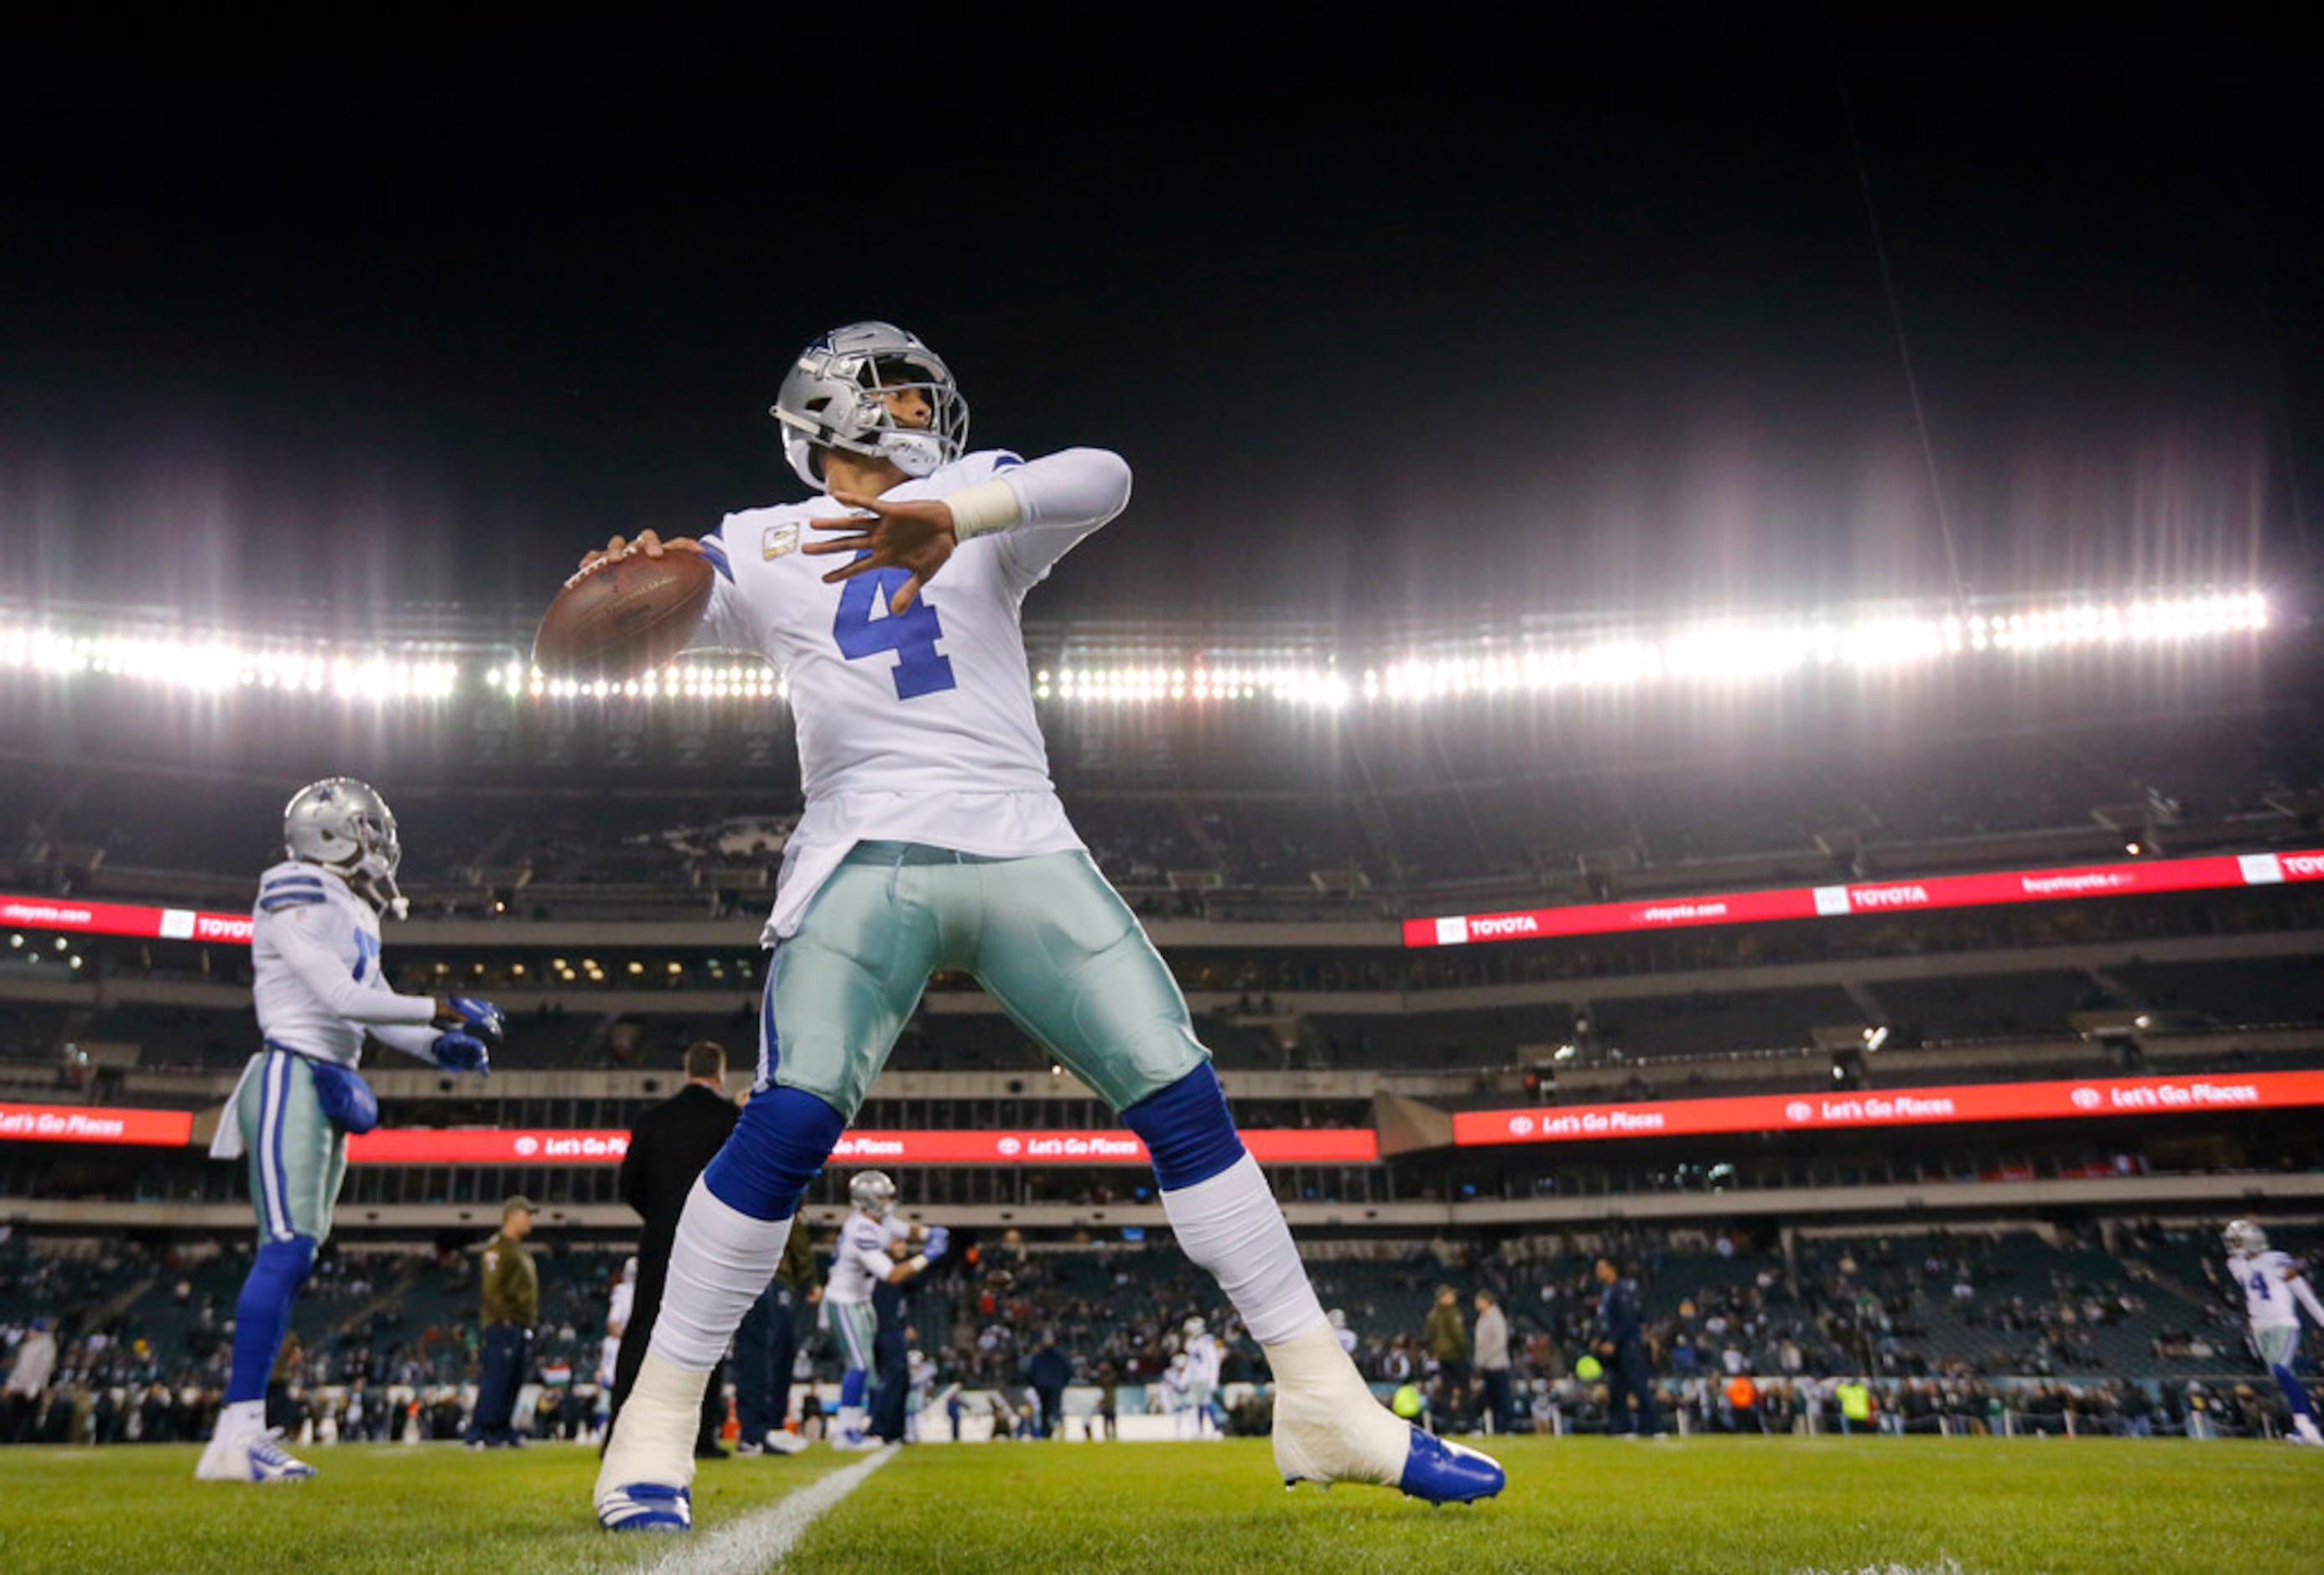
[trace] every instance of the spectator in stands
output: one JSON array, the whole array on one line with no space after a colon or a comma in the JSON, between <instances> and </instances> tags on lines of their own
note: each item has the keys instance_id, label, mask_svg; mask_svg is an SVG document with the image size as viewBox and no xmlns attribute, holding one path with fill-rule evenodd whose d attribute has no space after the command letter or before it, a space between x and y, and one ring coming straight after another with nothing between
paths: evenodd
<instances>
[{"instance_id":1,"label":"spectator in stands","mask_svg":"<svg viewBox=\"0 0 2324 1575\"><path fill-rule=\"evenodd\" d=\"M689 1045L685 1053L686 1084L670 1099L647 1111L633 1128L619 1174L621 1198L645 1221L639 1251L640 1273L634 1301L617 1358L609 1436L630 1392L649 1345L665 1292L670 1256L686 1202L703 1169L724 1145L738 1119L737 1107L724 1092L726 1056L722 1045L706 1039ZM714 1457L724 1453L716 1438L723 1421L723 1380L715 1372L705 1388L696 1456Z\"/></svg>"},{"instance_id":2,"label":"spectator in stands","mask_svg":"<svg viewBox=\"0 0 2324 1575\"><path fill-rule=\"evenodd\" d=\"M1474 1298L1478 1316L1474 1338L1474 1356L1491 1432L1508 1434L1515 1428L1515 1401L1512 1387L1508 1321L1491 1290L1479 1290Z\"/></svg>"}]
</instances>

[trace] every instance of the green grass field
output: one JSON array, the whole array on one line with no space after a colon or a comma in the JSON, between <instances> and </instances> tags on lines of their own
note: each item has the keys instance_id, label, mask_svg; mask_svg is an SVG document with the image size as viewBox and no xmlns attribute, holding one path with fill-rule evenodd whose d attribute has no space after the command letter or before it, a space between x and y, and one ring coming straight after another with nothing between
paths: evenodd
<instances>
[{"instance_id":1,"label":"green grass field","mask_svg":"<svg viewBox=\"0 0 2324 1575\"><path fill-rule=\"evenodd\" d=\"M1272 1478L1265 1443L926 1447L902 1451L810 1526L784 1567L813 1571L1140 1571L1241 1569L1277 1571L1702 1570L2200 1571L2324 1567L2324 1456L2275 1445L2153 1441L1693 1440L1668 1443L1503 1440L1510 1490L1484 1506L1432 1509L1374 1489L1285 1492ZM853 1460L828 1452L709 1464L696 1484L698 1532L692 1540L616 1539L595 1531L586 1510L595 1453L565 1446L477 1456L455 1449L383 1446L312 1451L324 1477L301 1488L250 1489L191 1482L192 1449L0 1450L0 1570L134 1575L162 1571L629 1570L701 1561L713 1537Z\"/></svg>"}]
</instances>

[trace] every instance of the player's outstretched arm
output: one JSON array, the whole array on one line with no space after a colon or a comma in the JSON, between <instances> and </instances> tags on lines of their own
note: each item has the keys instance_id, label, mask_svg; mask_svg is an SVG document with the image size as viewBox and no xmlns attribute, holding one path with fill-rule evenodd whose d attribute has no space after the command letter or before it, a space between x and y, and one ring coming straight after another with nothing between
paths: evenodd
<instances>
[{"instance_id":1,"label":"player's outstretched arm","mask_svg":"<svg viewBox=\"0 0 2324 1575\"><path fill-rule=\"evenodd\" d=\"M1005 532L996 544L1021 586L1035 585L1075 545L1123 512L1130 497L1132 480L1129 465L1111 450L1077 447L1007 469L993 478L947 500L964 521L1006 514L1009 498L1016 501L1016 516L985 528ZM983 532L972 522L964 530L964 539Z\"/></svg>"},{"instance_id":2,"label":"player's outstretched arm","mask_svg":"<svg viewBox=\"0 0 2324 1575\"><path fill-rule=\"evenodd\" d=\"M2307 1278L2296 1272L2287 1276L2287 1285L2299 1304L2305 1309L2310 1318L2320 1326L2324 1326L2324 1304L2320 1304Z\"/></svg>"},{"instance_id":3,"label":"player's outstretched arm","mask_svg":"<svg viewBox=\"0 0 2324 1575\"><path fill-rule=\"evenodd\" d=\"M1122 511L1130 497L1130 474L1126 463L1108 450L1077 447L1018 465L939 500L895 501L834 492L835 500L858 511L854 516L811 520L811 529L828 534L803 548L808 555L862 555L824 576L828 583L898 566L912 576L891 600L891 612L905 612L962 543L985 534L1004 533L999 549L1022 587L1035 583L1076 543Z\"/></svg>"},{"instance_id":4,"label":"player's outstretched arm","mask_svg":"<svg viewBox=\"0 0 2324 1575\"><path fill-rule=\"evenodd\" d=\"M323 931L329 918L320 904L263 916L260 921L269 926L269 941L300 981L329 1012L346 1022L367 1026L429 1024L437 1017L439 1003L432 997L400 995L383 984L358 981Z\"/></svg>"}]
</instances>

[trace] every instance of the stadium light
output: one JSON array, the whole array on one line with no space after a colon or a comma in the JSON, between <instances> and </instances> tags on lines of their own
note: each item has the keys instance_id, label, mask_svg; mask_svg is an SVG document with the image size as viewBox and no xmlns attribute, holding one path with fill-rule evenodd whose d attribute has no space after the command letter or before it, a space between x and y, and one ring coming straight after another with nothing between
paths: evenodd
<instances>
[{"instance_id":1,"label":"stadium light","mask_svg":"<svg viewBox=\"0 0 2324 1575\"><path fill-rule=\"evenodd\" d=\"M1519 627L1391 645L1357 636L1349 649L1151 653L1119 660L1081 657L1038 668L1032 678L1036 701L1083 707L1276 705L1324 712L1684 686L1735 689L1821 671L1875 675L1959 661L2032 659L2064 649L2167 647L2250 636L2273 625L2265 595L2248 590L1902 611L1892 604L1790 617L1718 617L1681 622L1658 630L1614 627L1545 635ZM460 693L465 677L508 703L622 701L756 705L788 702L788 684L763 662L696 655L650 674L618 681L547 674L502 644L439 640L353 648L138 627L68 632L30 614L0 609L0 672L159 683L195 694L263 691L362 704L443 700Z\"/></svg>"}]
</instances>

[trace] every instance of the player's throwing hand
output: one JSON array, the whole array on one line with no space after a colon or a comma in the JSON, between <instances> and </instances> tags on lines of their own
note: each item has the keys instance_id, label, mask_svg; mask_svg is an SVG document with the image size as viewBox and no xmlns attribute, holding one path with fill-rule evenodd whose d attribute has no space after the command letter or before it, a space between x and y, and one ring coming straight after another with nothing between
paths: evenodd
<instances>
[{"instance_id":1,"label":"player's throwing hand","mask_svg":"<svg viewBox=\"0 0 2324 1575\"><path fill-rule=\"evenodd\" d=\"M885 568L902 567L911 575L892 598L890 612L899 614L908 609L923 587L945 565L958 543L951 508L940 499L897 501L835 491L829 495L843 505L872 514L811 520L812 530L846 534L807 542L801 550L809 555L848 553L868 554L822 576L828 584Z\"/></svg>"}]
</instances>

